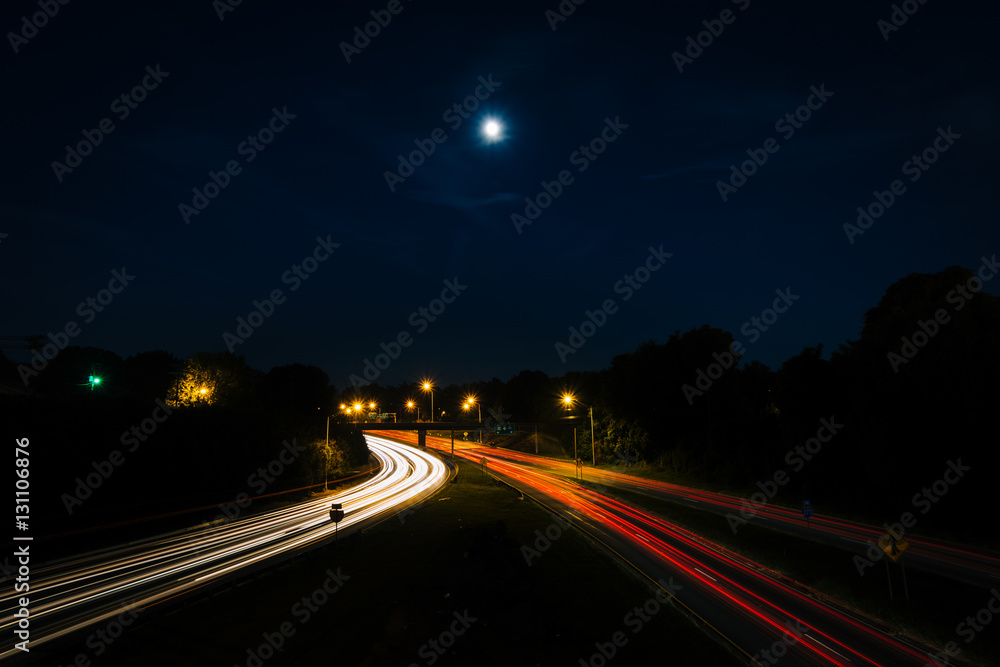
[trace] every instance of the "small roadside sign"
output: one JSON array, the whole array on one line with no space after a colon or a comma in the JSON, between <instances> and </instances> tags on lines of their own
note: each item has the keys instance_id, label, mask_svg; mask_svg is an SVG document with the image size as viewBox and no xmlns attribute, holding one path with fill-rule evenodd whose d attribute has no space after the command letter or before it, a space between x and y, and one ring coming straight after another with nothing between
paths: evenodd
<instances>
[{"instance_id":1,"label":"small roadside sign","mask_svg":"<svg viewBox=\"0 0 1000 667\"><path fill-rule=\"evenodd\" d=\"M337 543L339 523L345 516L345 512L343 511L341 503L332 503L330 511L330 517L335 525L335 543Z\"/></svg>"},{"instance_id":2,"label":"small roadside sign","mask_svg":"<svg viewBox=\"0 0 1000 667\"><path fill-rule=\"evenodd\" d=\"M813 508L811 500L803 500L802 505L802 513L804 517L808 519L812 517L814 513L814 508Z\"/></svg>"},{"instance_id":3,"label":"small roadside sign","mask_svg":"<svg viewBox=\"0 0 1000 667\"><path fill-rule=\"evenodd\" d=\"M878 543L879 548L894 562L898 562L901 557L909 545L907 541L901 537L898 538L893 532L887 532L879 538Z\"/></svg>"}]
</instances>

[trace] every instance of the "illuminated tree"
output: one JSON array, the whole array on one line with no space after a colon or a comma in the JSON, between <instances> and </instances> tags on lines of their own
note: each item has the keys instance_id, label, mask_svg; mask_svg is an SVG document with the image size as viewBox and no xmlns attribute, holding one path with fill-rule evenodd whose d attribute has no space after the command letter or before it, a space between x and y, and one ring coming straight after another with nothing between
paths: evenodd
<instances>
[{"instance_id":1,"label":"illuminated tree","mask_svg":"<svg viewBox=\"0 0 1000 667\"><path fill-rule=\"evenodd\" d=\"M251 393L260 374L246 365L242 357L228 352L222 353L198 353L187 359L183 370L171 389L168 402L173 406L180 407L209 406L233 406Z\"/></svg>"}]
</instances>

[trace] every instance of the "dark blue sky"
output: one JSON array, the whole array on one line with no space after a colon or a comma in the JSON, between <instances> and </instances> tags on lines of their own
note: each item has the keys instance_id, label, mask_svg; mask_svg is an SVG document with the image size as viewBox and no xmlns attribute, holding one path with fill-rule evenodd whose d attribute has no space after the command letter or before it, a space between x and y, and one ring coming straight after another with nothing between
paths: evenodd
<instances>
[{"instance_id":1,"label":"dark blue sky","mask_svg":"<svg viewBox=\"0 0 1000 667\"><path fill-rule=\"evenodd\" d=\"M378 378L383 383L409 382L428 374L445 383L509 376L529 367L552 375L605 367L615 355L703 324L726 329L747 346L747 356L775 367L802 348L824 342L828 351L860 333L861 317L898 278L958 264L973 268L998 250L996 55L993 22L975 2L926 2L885 40L877 21L891 19L891 3L706 2L702 3L584 2L552 31L546 13L557 1L498 3L409 2L347 63L341 47L388 2L284 3L247 0L219 19L213 2L66 4L35 33L21 24L39 5L19 0L4 5L2 30L34 34L26 42L6 35L3 71L7 97L0 258L3 334L26 335L61 330L73 320L81 327L75 344L104 347L125 356L158 348L182 355L227 349L222 337L276 288L286 299L235 351L259 369L295 362L318 365L340 389L402 331L413 340ZM852 245L843 227L898 178L907 189ZM609 298L617 308L580 350L561 360L555 347ZM568 186L531 224L517 229L511 218L565 169ZM800 298L754 341L740 330L787 287ZM107 117L115 128L70 173L52 166ZM439 142L413 174L390 190L384 174L439 129ZM122 266L136 278L94 317L76 306L99 292ZM197 216L178 211L230 161L235 175ZM949 128L958 135L915 182L903 166ZM717 186L751 150L768 160L724 201ZM631 297L615 284L645 264L651 246L672 254ZM411 314L428 305L455 279L466 287L426 329ZM313 254L319 237L339 245L296 290L291 268ZM706 29L703 20L724 30L679 72L673 54ZM476 92L481 78L498 84L458 127L448 110ZM628 125L592 160L573 153L600 137L608 119ZM504 123L504 140L488 145L480 132L487 115ZM272 123L281 129L261 151L242 143ZM150 89L132 109L114 101L144 81ZM811 101L798 128L780 120ZM824 101L810 96L812 87L833 93Z\"/></svg>"}]
</instances>

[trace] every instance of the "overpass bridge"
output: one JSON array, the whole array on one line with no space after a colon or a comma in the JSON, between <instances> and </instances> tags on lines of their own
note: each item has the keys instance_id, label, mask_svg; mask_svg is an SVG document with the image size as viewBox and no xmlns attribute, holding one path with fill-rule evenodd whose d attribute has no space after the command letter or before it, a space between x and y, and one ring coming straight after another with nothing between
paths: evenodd
<instances>
[{"instance_id":1,"label":"overpass bridge","mask_svg":"<svg viewBox=\"0 0 1000 667\"><path fill-rule=\"evenodd\" d=\"M389 422L368 421L364 422L339 422L340 426L359 430L406 431L418 431L418 447L426 447L426 431L451 431L451 452L454 457L455 432L473 431L484 427L484 422L477 421L457 422ZM576 421L578 417L571 417L552 422L508 422L501 424L491 421L487 423L497 426L512 427L511 435L515 431L522 431L534 429L536 434L536 454L537 452L537 431L539 426L551 424L563 424Z\"/></svg>"},{"instance_id":2,"label":"overpass bridge","mask_svg":"<svg viewBox=\"0 0 1000 667\"><path fill-rule=\"evenodd\" d=\"M367 430L394 431L392 430L418 431L418 447L426 447L426 434L428 430L435 431L451 431L451 441L452 457L454 453L455 431L463 432L476 430L483 426L482 422L391 422L387 423L383 422L369 421L367 422L341 422L341 425L350 428L354 428L362 431Z\"/></svg>"}]
</instances>

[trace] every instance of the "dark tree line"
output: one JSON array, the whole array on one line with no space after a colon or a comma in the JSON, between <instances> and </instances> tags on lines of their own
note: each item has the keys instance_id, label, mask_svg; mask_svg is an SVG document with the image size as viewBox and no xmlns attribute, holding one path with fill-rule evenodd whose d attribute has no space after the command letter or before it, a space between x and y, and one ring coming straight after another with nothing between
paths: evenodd
<instances>
[{"instance_id":1,"label":"dark tree line","mask_svg":"<svg viewBox=\"0 0 1000 667\"><path fill-rule=\"evenodd\" d=\"M365 443L333 424L327 449L325 417L336 393L323 370L299 364L277 367L265 374L248 366L241 357L227 353L200 353L184 361L162 351L146 352L124 359L111 352L94 348L66 347L30 380L27 393L10 389L23 387L16 363L4 358L2 408L10 437L29 437L34 479L32 508L41 530L51 534L140 517L155 516L189 508L204 508L186 519L189 523L216 517L223 506L243 494L254 497L293 490L303 495L323 484L326 473L333 481L369 459ZM88 377L100 377L100 384L90 385Z\"/></svg>"},{"instance_id":2,"label":"dark tree line","mask_svg":"<svg viewBox=\"0 0 1000 667\"><path fill-rule=\"evenodd\" d=\"M863 314L859 338L842 343L827 359L822 346L807 347L774 370L756 362L744 363L732 352L733 334L705 325L614 357L606 369L551 378L541 371L524 371L504 382L499 379L434 388L435 420L476 422L480 410L461 407L474 395L486 420L491 409L516 422L543 422L572 453L572 434L560 396L569 391L594 409L597 459L609 463L639 459L690 482L747 494L782 469L790 476L776 501L795 503L808 496L819 508L835 506L876 520L895 521L903 511L914 511L914 496L933 484L958 459L971 470L919 517L920 524L949 529L966 539L993 539L978 528L992 472L989 456L1000 367L1000 298L975 290L974 273L959 266L930 275L912 274L890 286L878 304ZM430 417L430 396L417 385L378 386L337 392L321 368L296 364L260 372L231 353L202 353L184 361L159 350L123 359L105 350L71 347L62 351L30 384L31 393L5 392L2 406L59 453L50 464L60 493L119 442L120 434L149 417L159 399L175 410L81 509L100 509L126 498L198 499L240 491L255 468L277 457L285 441L305 442L308 450L267 490L304 487L322 480L327 415L334 414L331 434L344 467L367 459L365 442L342 428L351 418L339 406L365 405L362 412L395 413L399 421ZM575 405L580 451L589 454L591 445L586 408ZM22 387L15 363L3 358L0 373L7 387ZM99 391L80 386L93 371L103 378ZM830 423L838 425L832 438L816 439Z\"/></svg>"}]
</instances>

